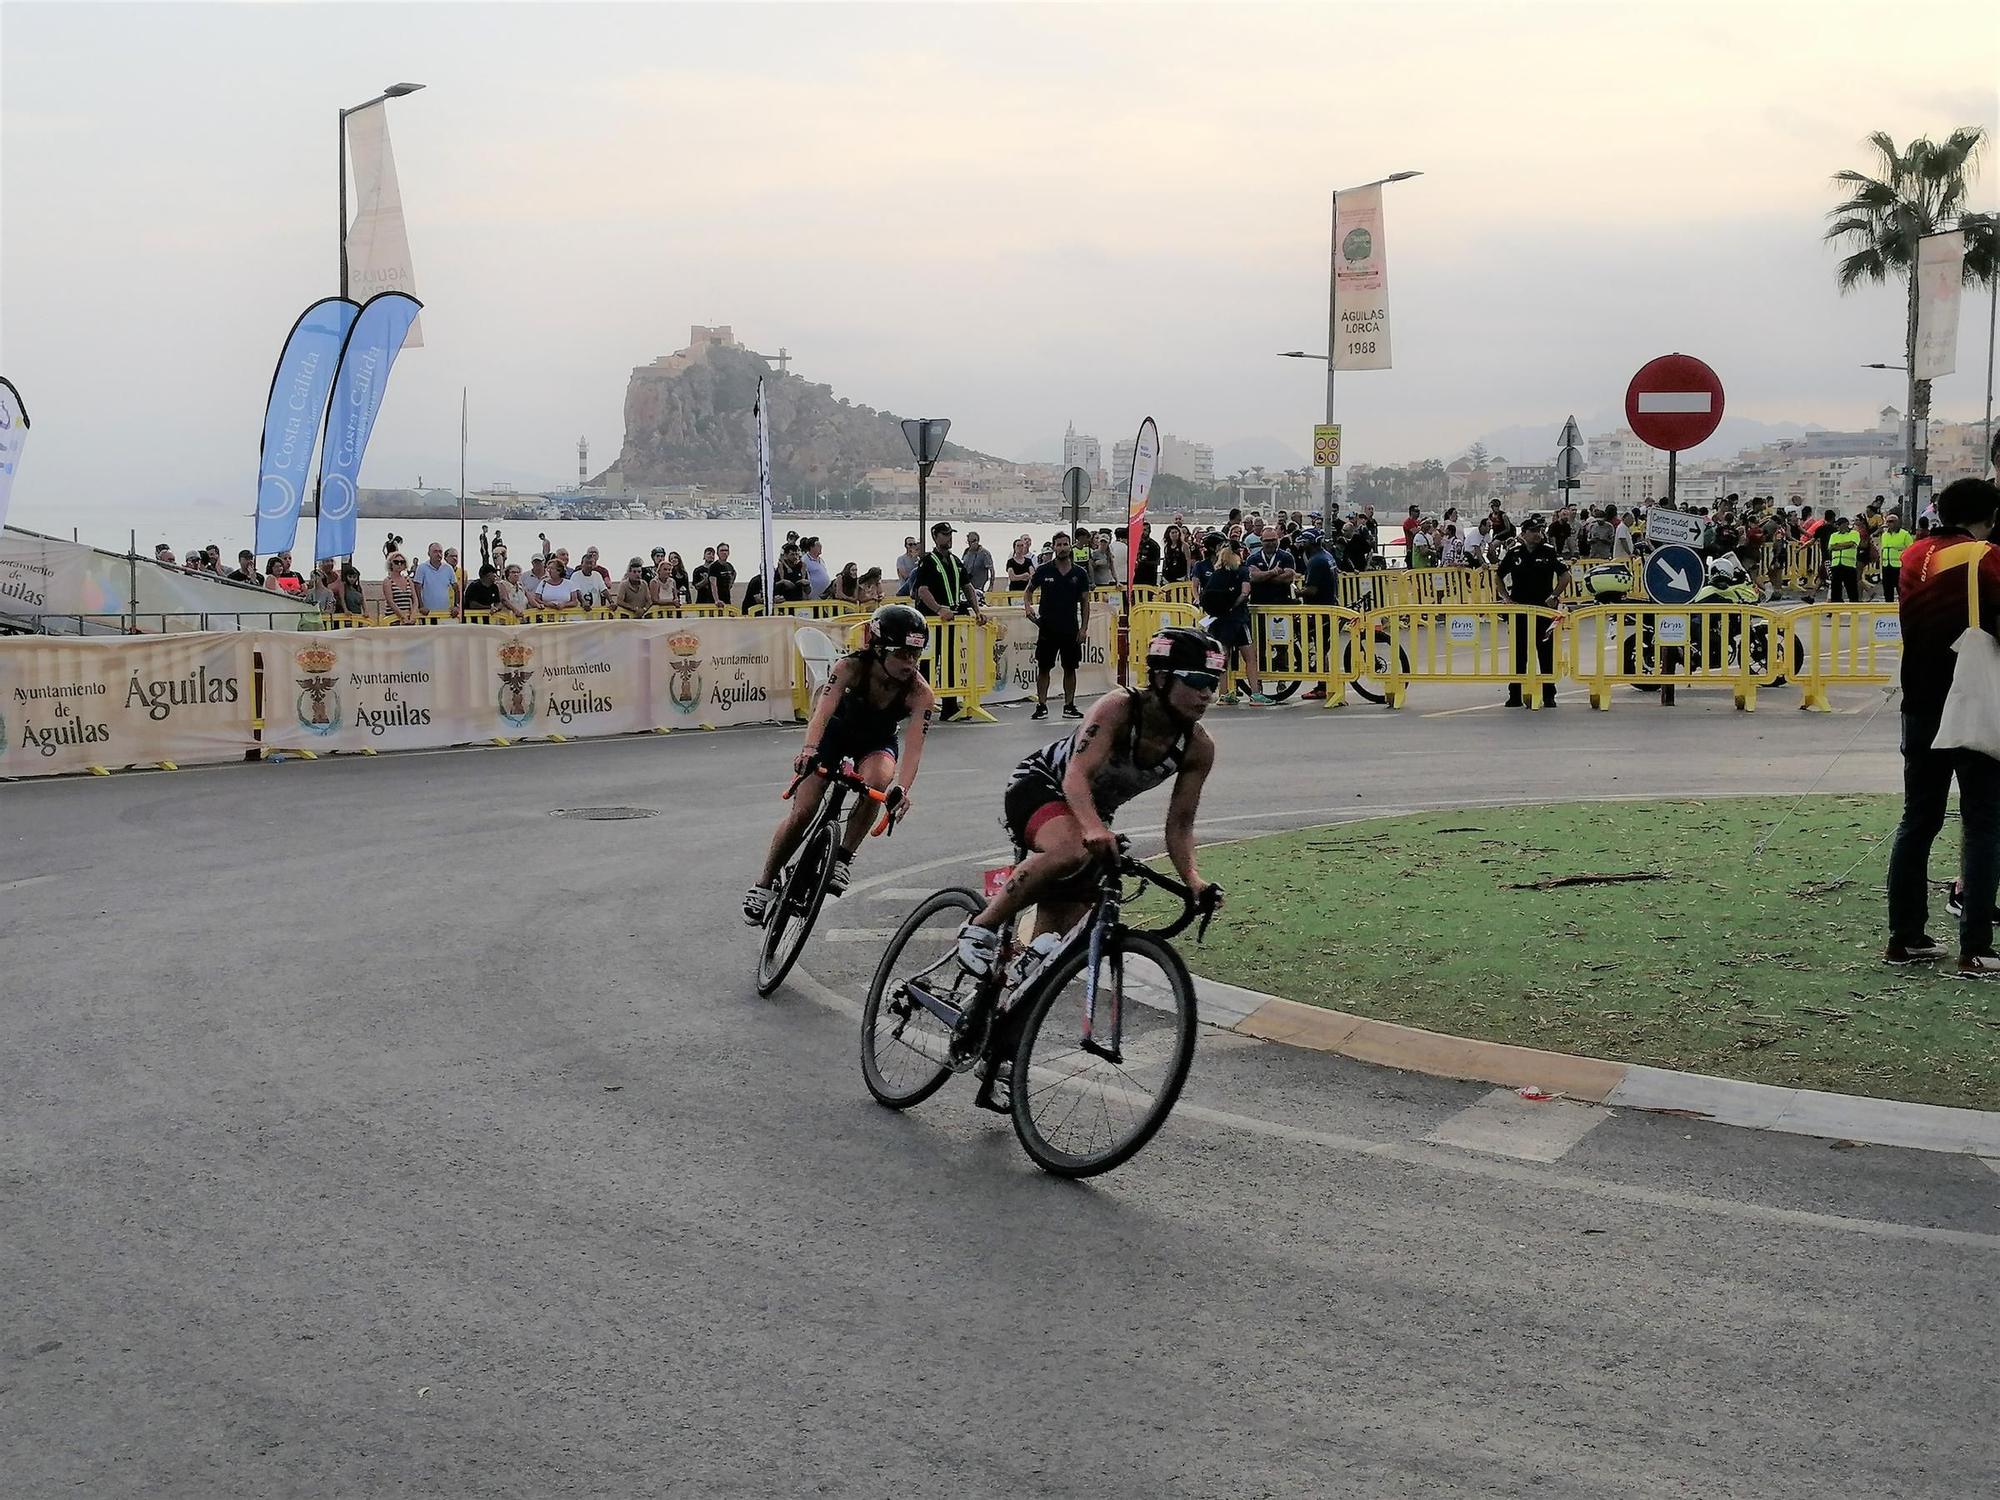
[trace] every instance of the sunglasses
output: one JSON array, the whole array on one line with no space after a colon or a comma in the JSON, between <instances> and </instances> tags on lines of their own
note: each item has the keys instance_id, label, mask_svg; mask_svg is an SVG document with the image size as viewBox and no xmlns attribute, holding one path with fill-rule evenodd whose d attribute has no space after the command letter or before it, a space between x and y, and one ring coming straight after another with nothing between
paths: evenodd
<instances>
[{"instance_id":1,"label":"sunglasses","mask_svg":"<svg viewBox=\"0 0 2000 1500\"><path fill-rule=\"evenodd\" d=\"M1177 679L1196 691L1213 692L1218 688L1220 681L1219 674L1200 671L1176 671L1171 674Z\"/></svg>"},{"instance_id":2,"label":"sunglasses","mask_svg":"<svg viewBox=\"0 0 2000 1500\"><path fill-rule=\"evenodd\" d=\"M919 661L923 655L923 647L901 647L891 649L889 655L905 661L914 662Z\"/></svg>"}]
</instances>

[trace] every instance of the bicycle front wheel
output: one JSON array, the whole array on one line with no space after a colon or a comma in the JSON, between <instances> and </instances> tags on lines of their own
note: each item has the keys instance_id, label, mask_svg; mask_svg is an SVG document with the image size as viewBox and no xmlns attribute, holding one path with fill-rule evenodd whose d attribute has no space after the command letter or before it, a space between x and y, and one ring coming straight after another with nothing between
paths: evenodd
<instances>
[{"instance_id":1,"label":"bicycle front wheel","mask_svg":"<svg viewBox=\"0 0 2000 1500\"><path fill-rule=\"evenodd\" d=\"M1012 1075L1012 1108L1016 1131L1026 1152L1042 1169L1064 1177L1087 1177L1111 1170L1132 1157L1157 1132L1176 1102L1191 1066L1197 1019L1193 983L1173 948L1149 935L1126 933L1109 940L1098 960L1090 1045L1083 1034L1090 965L1088 946L1071 953L1041 982L1021 1022Z\"/></svg>"},{"instance_id":2,"label":"bicycle front wheel","mask_svg":"<svg viewBox=\"0 0 2000 1500\"><path fill-rule=\"evenodd\" d=\"M757 974L758 995L767 997L778 987L797 959L809 937L824 900L837 839L831 819L809 838L785 875L767 919Z\"/></svg>"},{"instance_id":3,"label":"bicycle front wheel","mask_svg":"<svg viewBox=\"0 0 2000 1500\"><path fill-rule=\"evenodd\" d=\"M950 888L931 895L906 918L890 942L876 970L864 1008L861 1032L861 1056L864 1079L873 1097L895 1110L912 1107L930 1097L950 1076L947 1057L952 1035L942 1020L910 996L911 983L925 985L933 996L960 1010L971 1003L976 982L956 960L956 938L962 924L981 910L984 903L969 890Z\"/></svg>"}]
</instances>

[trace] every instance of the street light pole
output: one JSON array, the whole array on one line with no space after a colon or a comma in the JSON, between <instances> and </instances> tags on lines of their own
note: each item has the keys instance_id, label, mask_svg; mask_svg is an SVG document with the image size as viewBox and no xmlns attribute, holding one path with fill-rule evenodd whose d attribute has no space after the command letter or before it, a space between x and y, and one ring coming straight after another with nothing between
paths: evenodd
<instances>
[{"instance_id":1,"label":"street light pole","mask_svg":"<svg viewBox=\"0 0 2000 1500\"><path fill-rule=\"evenodd\" d=\"M338 292L343 299L349 295L349 265L347 249L348 227L345 134L345 122L349 116L393 98L401 97L425 88L424 84L404 82L390 85L379 95L360 105L338 111L337 148L338 215L337 237L338 249Z\"/></svg>"},{"instance_id":2,"label":"street light pole","mask_svg":"<svg viewBox=\"0 0 2000 1500\"><path fill-rule=\"evenodd\" d=\"M1338 222L1338 199L1342 191L1353 192L1410 179L1422 175L1421 171L1403 171L1331 193L1327 355L1325 425L1333 426L1335 414L1335 381L1338 345L1337 276L1340 257ZM1333 513L1334 467L1330 464L1325 469L1322 518ZM1290 351L1280 357L1309 358L1321 357L1301 351Z\"/></svg>"}]
</instances>

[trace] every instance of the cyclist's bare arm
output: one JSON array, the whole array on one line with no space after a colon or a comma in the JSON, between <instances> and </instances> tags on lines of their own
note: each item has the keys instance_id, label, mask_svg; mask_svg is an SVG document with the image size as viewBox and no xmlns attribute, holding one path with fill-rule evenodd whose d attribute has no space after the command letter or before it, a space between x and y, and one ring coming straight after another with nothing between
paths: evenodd
<instances>
[{"instance_id":1,"label":"cyclist's bare arm","mask_svg":"<svg viewBox=\"0 0 2000 1500\"><path fill-rule=\"evenodd\" d=\"M1123 692L1100 697L1077 731L1077 750L1071 757L1062 782L1065 799L1078 824L1085 846L1096 858L1109 860L1116 855L1115 835L1096 811L1092 787L1099 773L1109 764L1117 735L1125 729L1130 711L1129 699Z\"/></svg>"},{"instance_id":2,"label":"cyclist's bare arm","mask_svg":"<svg viewBox=\"0 0 2000 1500\"><path fill-rule=\"evenodd\" d=\"M1202 791L1215 759L1214 745L1210 736L1197 725L1189 736L1189 750L1174 782L1165 827L1165 843L1170 862L1198 899L1208 884L1197 874L1195 858L1195 822Z\"/></svg>"},{"instance_id":3,"label":"cyclist's bare arm","mask_svg":"<svg viewBox=\"0 0 2000 1500\"><path fill-rule=\"evenodd\" d=\"M909 726L901 756L897 783L903 795L905 810L908 806L912 786L917 777L927 741L928 732L935 717L936 695L927 683L919 682L908 695L910 713Z\"/></svg>"},{"instance_id":4,"label":"cyclist's bare arm","mask_svg":"<svg viewBox=\"0 0 2000 1500\"><path fill-rule=\"evenodd\" d=\"M860 665L854 657L846 657L837 663L819 694L795 766L796 770L822 742L828 726L845 690L854 684L854 679Z\"/></svg>"}]
</instances>

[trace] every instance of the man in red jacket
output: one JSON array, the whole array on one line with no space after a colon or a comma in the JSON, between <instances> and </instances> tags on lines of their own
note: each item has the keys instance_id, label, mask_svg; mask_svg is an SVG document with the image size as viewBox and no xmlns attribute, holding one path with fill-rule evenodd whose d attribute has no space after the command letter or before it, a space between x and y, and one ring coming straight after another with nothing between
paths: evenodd
<instances>
[{"instance_id":1,"label":"man in red jacket","mask_svg":"<svg viewBox=\"0 0 2000 1500\"><path fill-rule=\"evenodd\" d=\"M2000 979L2000 957L1993 952L1994 900L2000 877L2000 761L1973 750L1932 748L1957 663L1953 643L1973 625L2000 636L2000 548L1988 543L2000 506L2000 489L1983 479L1960 479L1938 496L1939 528L1911 543L1903 552L1899 606L1902 640L1902 747L1905 775L1905 805L1892 848L1887 877L1890 939L1884 958L1893 965L1944 959L1946 949L1926 933L1929 850L1944 821L1951 783L1958 780L1963 832L1958 973L1966 979ZM1977 615L1974 619L1969 568L1977 569Z\"/></svg>"}]
</instances>

